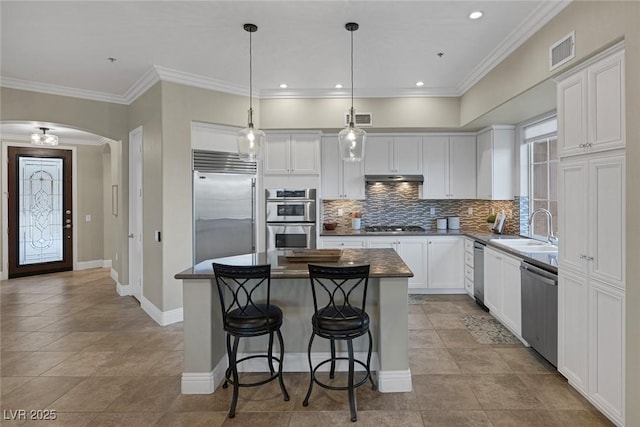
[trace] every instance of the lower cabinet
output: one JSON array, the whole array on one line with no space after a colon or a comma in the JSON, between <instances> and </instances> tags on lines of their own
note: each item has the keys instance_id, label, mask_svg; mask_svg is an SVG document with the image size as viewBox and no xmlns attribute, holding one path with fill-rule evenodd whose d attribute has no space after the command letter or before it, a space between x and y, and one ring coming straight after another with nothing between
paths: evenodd
<instances>
[{"instance_id":1,"label":"lower cabinet","mask_svg":"<svg viewBox=\"0 0 640 427\"><path fill-rule=\"evenodd\" d=\"M367 238L367 247L372 248L393 248L412 271L414 276L408 280L409 291L416 289L426 289L427 285L427 267L428 263L427 259L426 240L424 237L402 237L388 236L384 237L371 237Z\"/></svg>"},{"instance_id":2,"label":"lower cabinet","mask_svg":"<svg viewBox=\"0 0 640 427\"><path fill-rule=\"evenodd\" d=\"M487 247L484 252L484 282L485 298L484 303L489 308L491 313L515 334L519 337L521 336L521 288L520 269L521 259L506 254L500 251Z\"/></svg>"},{"instance_id":3,"label":"lower cabinet","mask_svg":"<svg viewBox=\"0 0 640 427\"><path fill-rule=\"evenodd\" d=\"M428 274L427 285L428 289L437 292L452 292L461 293L465 292L464 275L464 241L462 237L443 237L428 237L428 243L427 256L428 260L427 267Z\"/></svg>"},{"instance_id":4,"label":"lower cabinet","mask_svg":"<svg viewBox=\"0 0 640 427\"><path fill-rule=\"evenodd\" d=\"M339 236L341 237L322 237L318 239L317 247L324 249L337 249L360 248L365 248L365 243L364 239L360 238L353 238L345 237Z\"/></svg>"}]
</instances>

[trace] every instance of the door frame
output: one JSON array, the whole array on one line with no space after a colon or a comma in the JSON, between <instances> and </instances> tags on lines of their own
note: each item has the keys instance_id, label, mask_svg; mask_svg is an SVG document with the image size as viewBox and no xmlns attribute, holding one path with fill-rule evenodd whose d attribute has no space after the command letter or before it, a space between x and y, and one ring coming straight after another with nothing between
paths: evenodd
<instances>
[{"instance_id":1,"label":"door frame","mask_svg":"<svg viewBox=\"0 0 640 427\"><path fill-rule=\"evenodd\" d=\"M140 126L129 132L129 163L128 167L129 179L128 229L127 236L133 234L133 238L128 237L128 277L130 294L136 298L139 302L142 302L144 277L144 243L142 239L144 234L143 201L144 194L143 187L143 168L144 164L143 159L143 140L144 135L143 126ZM132 283L132 277L136 277L132 273L133 269L137 269L137 274L139 278L139 284ZM139 199L136 195L136 188L138 185L141 193ZM139 246L139 251L133 249L137 243ZM140 259L134 259L137 252L140 256ZM136 159L139 159L138 169L136 169ZM139 201L139 207L137 201Z\"/></svg>"},{"instance_id":2,"label":"door frame","mask_svg":"<svg viewBox=\"0 0 640 427\"><path fill-rule=\"evenodd\" d=\"M9 250L8 231L8 172L8 146L14 147L33 148L33 144L23 142L3 140L2 145L2 181L2 231L3 235L2 244L2 273L0 278L3 280L8 280L8 254ZM77 152L75 146L58 145L60 146L45 147L53 149L67 150L72 152L72 224L78 224L77 201ZM73 252L72 256L73 270L77 270L78 263L77 256L77 249L78 241L77 230L74 226L72 235L73 245Z\"/></svg>"}]
</instances>

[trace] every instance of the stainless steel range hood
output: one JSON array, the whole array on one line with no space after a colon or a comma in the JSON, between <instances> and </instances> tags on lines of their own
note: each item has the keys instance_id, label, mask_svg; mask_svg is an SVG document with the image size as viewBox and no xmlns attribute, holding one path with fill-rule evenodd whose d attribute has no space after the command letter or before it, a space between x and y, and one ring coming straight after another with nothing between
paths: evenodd
<instances>
[{"instance_id":1,"label":"stainless steel range hood","mask_svg":"<svg viewBox=\"0 0 640 427\"><path fill-rule=\"evenodd\" d=\"M365 179L366 183L370 183L383 182L383 183L390 182L408 182L423 183L424 179L423 175L396 175L390 174L388 175L365 175Z\"/></svg>"}]
</instances>

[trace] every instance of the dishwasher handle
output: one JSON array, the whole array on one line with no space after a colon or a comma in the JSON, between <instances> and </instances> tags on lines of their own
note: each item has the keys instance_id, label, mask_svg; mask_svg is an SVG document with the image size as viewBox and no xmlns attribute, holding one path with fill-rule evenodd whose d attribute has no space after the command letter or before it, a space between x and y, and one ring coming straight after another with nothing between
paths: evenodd
<instances>
[{"instance_id":1,"label":"dishwasher handle","mask_svg":"<svg viewBox=\"0 0 640 427\"><path fill-rule=\"evenodd\" d=\"M557 278L557 274L550 272L528 263L523 261L520 266L520 269L522 273L528 272L530 274L534 274L544 281L548 284L553 286L557 286L558 279Z\"/></svg>"}]
</instances>

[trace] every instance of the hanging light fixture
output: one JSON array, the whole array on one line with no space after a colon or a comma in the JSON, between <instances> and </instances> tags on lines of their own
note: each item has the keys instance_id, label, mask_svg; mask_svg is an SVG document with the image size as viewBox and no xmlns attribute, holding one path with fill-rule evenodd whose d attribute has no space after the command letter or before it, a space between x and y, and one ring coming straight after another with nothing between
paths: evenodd
<instances>
[{"instance_id":1,"label":"hanging light fixture","mask_svg":"<svg viewBox=\"0 0 640 427\"><path fill-rule=\"evenodd\" d=\"M260 160L262 152L261 148L266 141L266 136L264 132L258 129L254 128L252 117L253 110L252 109L252 33L256 32L258 28L255 24L244 24L243 29L249 33L249 58L250 90L249 94L250 102L250 107L248 111L248 126L240 131L237 136L238 152L241 160L249 162L255 162Z\"/></svg>"},{"instance_id":2,"label":"hanging light fixture","mask_svg":"<svg viewBox=\"0 0 640 427\"><path fill-rule=\"evenodd\" d=\"M50 129L45 127L38 128L43 132L41 133L31 133L31 143L38 145L48 145L53 146L58 145L58 136L51 134L45 133Z\"/></svg>"},{"instance_id":3,"label":"hanging light fixture","mask_svg":"<svg viewBox=\"0 0 640 427\"><path fill-rule=\"evenodd\" d=\"M338 136L342 160L355 162L360 161L364 158L364 152L366 136L366 132L355 126L355 110L353 106L353 94L354 90L353 77L353 32L359 29L358 23L348 23L344 26L351 34L351 105L349 117L349 124L345 129L341 130Z\"/></svg>"}]
</instances>

